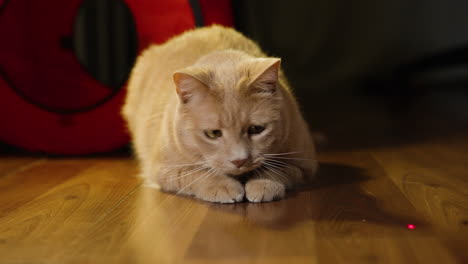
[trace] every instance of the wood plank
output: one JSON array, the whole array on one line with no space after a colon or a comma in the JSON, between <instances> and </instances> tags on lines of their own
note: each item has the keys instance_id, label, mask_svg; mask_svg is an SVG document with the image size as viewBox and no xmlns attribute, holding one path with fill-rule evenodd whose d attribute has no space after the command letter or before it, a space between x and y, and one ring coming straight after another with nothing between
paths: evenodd
<instances>
[{"instance_id":1,"label":"wood plank","mask_svg":"<svg viewBox=\"0 0 468 264\"><path fill-rule=\"evenodd\" d=\"M62 252L56 252L51 256L58 261L86 263L92 262L105 263L143 263L147 261L158 263L175 263L182 260L185 249L191 242L191 238L198 228L199 224L204 217L208 209L205 204L196 202L189 198L175 196L171 194L166 194L150 188L139 186L124 200L115 207L103 218L96 221L92 227L79 235L71 239L69 245L62 247Z\"/></svg>"},{"instance_id":2,"label":"wood plank","mask_svg":"<svg viewBox=\"0 0 468 264\"><path fill-rule=\"evenodd\" d=\"M75 176L80 172L84 170L94 162L87 161L80 162L72 160L48 160L44 159L31 163L26 163L26 165L21 167L15 172L6 177L1 178L0 183L0 222L8 214L41 195L53 187ZM11 162L8 159L1 162Z\"/></svg>"},{"instance_id":3,"label":"wood plank","mask_svg":"<svg viewBox=\"0 0 468 264\"><path fill-rule=\"evenodd\" d=\"M390 179L382 168L368 152L337 152L322 155L322 161L335 161L342 167L329 175L338 179L332 180L337 184L330 189L315 194L322 198L321 204L327 209L320 210L323 215L323 220L317 223L318 255L319 262L330 263L400 263L404 262L421 263L456 263L456 261L432 232L432 228L416 210L404 195ZM416 225L417 229L410 231L407 227L408 223ZM346 177L354 178L358 181L345 181Z\"/></svg>"},{"instance_id":4,"label":"wood plank","mask_svg":"<svg viewBox=\"0 0 468 264\"><path fill-rule=\"evenodd\" d=\"M427 237L397 236L389 231L387 234L375 237L356 236L353 238L335 238L319 241L319 250L320 254L319 263L419 263L423 264L428 263L459 263L436 238Z\"/></svg>"},{"instance_id":5,"label":"wood plank","mask_svg":"<svg viewBox=\"0 0 468 264\"><path fill-rule=\"evenodd\" d=\"M140 180L131 176L136 174L136 162L123 158L68 160L49 160L41 164L0 180L4 190L12 189L7 202L15 198L14 191L33 192L29 199L10 208L0 219L0 262L29 263L33 262L64 263L405 263L462 263L467 260L465 235L466 225L449 227L464 217L466 188L460 159L443 158L445 144L425 144L369 151L326 152L320 155L321 169L318 180L311 185L290 194L286 200L261 204L244 203L231 205L212 204L164 193L140 186ZM442 152L435 158L453 166L448 170L436 164L431 152ZM417 225L412 231L406 227L409 223Z\"/></svg>"},{"instance_id":6,"label":"wood plank","mask_svg":"<svg viewBox=\"0 0 468 264\"><path fill-rule=\"evenodd\" d=\"M310 192L301 192L286 200L273 203L257 204L246 203L226 206L218 205L210 206L208 213L194 237L190 246L185 254L185 260L198 260L202 259L207 262L216 263L231 259L235 259L243 263L255 260L271 259L275 258L284 259L295 257L301 262L306 261L314 261L317 253L315 249L315 222L307 219L308 211L297 201L309 201ZM223 241L222 245L219 241Z\"/></svg>"},{"instance_id":7,"label":"wood plank","mask_svg":"<svg viewBox=\"0 0 468 264\"><path fill-rule=\"evenodd\" d=\"M138 179L130 176L135 174L136 167L133 161L126 159L87 159L64 162L57 161L62 166L53 170L59 174L69 172L75 167L74 177L69 177L67 181L52 187L46 192L27 203L17 208L0 219L0 236L4 242L0 249L0 257L11 262L48 262L53 259L54 255L61 254L67 242L80 236L108 213L123 200L127 197L128 193L140 184ZM34 170L37 177L47 180L50 170L49 163Z\"/></svg>"},{"instance_id":8,"label":"wood plank","mask_svg":"<svg viewBox=\"0 0 468 264\"><path fill-rule=\"evenodd\" d=\"M6 157L0 156L1 161L0 164L0 179L11 175L27 169L28 167L36 165L44 160L43 158L27 157Z\"/></svg>"},{"instance_id":9,"label":"wood plank","mask_svg":"<svg viewBox=\"0 0 468 264\"><path fill-rule=\"evenodd\" d=\"M430 146L426 144L424 147L420 146L412 146L396 151L388 150L373 153L374 155L389 176L402 191L410 202L415 206L416 210L423 214L436 227L446 234L449 232L452 234L468 235L468 233L463 222L468 219L468 207L467 203L468 193L468 181L465 179L468 173L465 169L465 165L460 163L455 159L451 159L439 146Z\"/></svg>"},{"instance_id":10,"label":"wood plank","mask_svg":"<svg viewBox=\"0 0 468 264\"><path fill-rule=\"evenodd\" d=\"M464 144L453 145L424 143L424 144L408 146L397 150L386 150L377 152L373 154L391 178L402 191L418 212L422 214L435 228L434 232L457 259L461 263L468 261L468 187L466 162L468 155L464 149L468 146Z\"/></svg>"}]
</instances>

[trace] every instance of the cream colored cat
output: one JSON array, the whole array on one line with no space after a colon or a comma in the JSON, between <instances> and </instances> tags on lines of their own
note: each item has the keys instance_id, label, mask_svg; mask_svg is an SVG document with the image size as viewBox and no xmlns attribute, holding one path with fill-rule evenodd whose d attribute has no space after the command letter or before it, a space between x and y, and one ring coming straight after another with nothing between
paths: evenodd
<instances>
[{"instance_id":1,"label":"cream colored cat","mask_svg":"<svg viewBox=\"0 0 468 264\"><path fill-rule=\"evenodd\" d=\"M298 184L315 173L317 165L314 146L307 126L280 68L280 59L267 57L254 42L232 29L216 26L187 31L163 44L150 46L139 58L132 72L128 87L128 93L123 112L132 136L135 150L141 165L142 175L148 183L161 188L166 191L189 195L208 201L226 203L241 202L245 197L252 202L265 202L283 198L286 189Z\"/></svg>"}]
</instances>

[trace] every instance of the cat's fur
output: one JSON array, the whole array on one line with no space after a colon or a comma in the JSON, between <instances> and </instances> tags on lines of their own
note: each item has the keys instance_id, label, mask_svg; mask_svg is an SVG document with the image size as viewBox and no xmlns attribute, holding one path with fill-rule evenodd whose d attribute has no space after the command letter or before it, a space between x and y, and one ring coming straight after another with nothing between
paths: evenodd
<instances>
[{"instance_id":1,"label":"cat's fur","mask_svg":"<svg viewBox=\"0 0 468 264\"><path fill-rule=\"evenodd\" d=\"M123 114L128 123L136 153L141 165L142 175L146 181L167 191L190 195L207 201L229 203L242 201L245 197L252 203L284 198L286 189L300 183L307 177L312 177L317 168L314 146L309 131L280 67L280 59L268 58L255 43L234 30L217 25L186 32L162 44L149 47L138 59L130 79ZM220 129L223 135L215 139L208 138L206 132ZM264 131L259 134L248 134L252 125L264 127ZM247 179L244 184L239 180L241 176Z\"/></svg>"}]
</instances>

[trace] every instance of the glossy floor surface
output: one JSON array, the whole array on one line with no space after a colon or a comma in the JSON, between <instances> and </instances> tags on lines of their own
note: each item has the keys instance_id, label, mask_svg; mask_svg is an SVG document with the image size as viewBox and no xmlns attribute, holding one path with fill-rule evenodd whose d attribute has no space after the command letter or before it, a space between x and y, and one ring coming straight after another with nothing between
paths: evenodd
<instances>
[{"instance_id":1,"label":"glossy floor surface","mask_svg":"<svg viewBox=\"0 0 468 264\"><path fill-rule=\"evenodd\" d=\"M445 263L468 263L468 113L467 100L460 101L460 96L432 95L420 99L405 109L380 103L378 98L351 98L323 108L310 116L311 121L316 120L319 129L327 133L328 143L320 149L319 157L321 168L316 181L290 194L285 200L261 204L244 203L225 205L207 203L163 193L143 186L137 177L137 163L126 155L78 158L55 158L7 153L0 157L0 263ZM350 105L346 110L336 105Z\"/></svg>"}]
</instances>

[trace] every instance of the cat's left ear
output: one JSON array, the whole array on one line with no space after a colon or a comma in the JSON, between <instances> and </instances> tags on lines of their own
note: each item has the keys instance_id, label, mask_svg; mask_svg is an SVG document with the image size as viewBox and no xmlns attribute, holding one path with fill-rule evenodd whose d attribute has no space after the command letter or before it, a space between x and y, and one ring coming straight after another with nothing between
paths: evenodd
<instances>
[{"instance_id":1,"label":"cat's left ear","mask_svg":"<svg viewBox=\"0 0 468 264\"><path fill-rule=\"evenodd\" d=\"M281 59L277 58L260 58L255 60L255 65L254 69L253 82L249 85L253 92L258 93L264 93L271 94L275 92L277 87L280 67Z\"/></svg>"}]
</instances>

